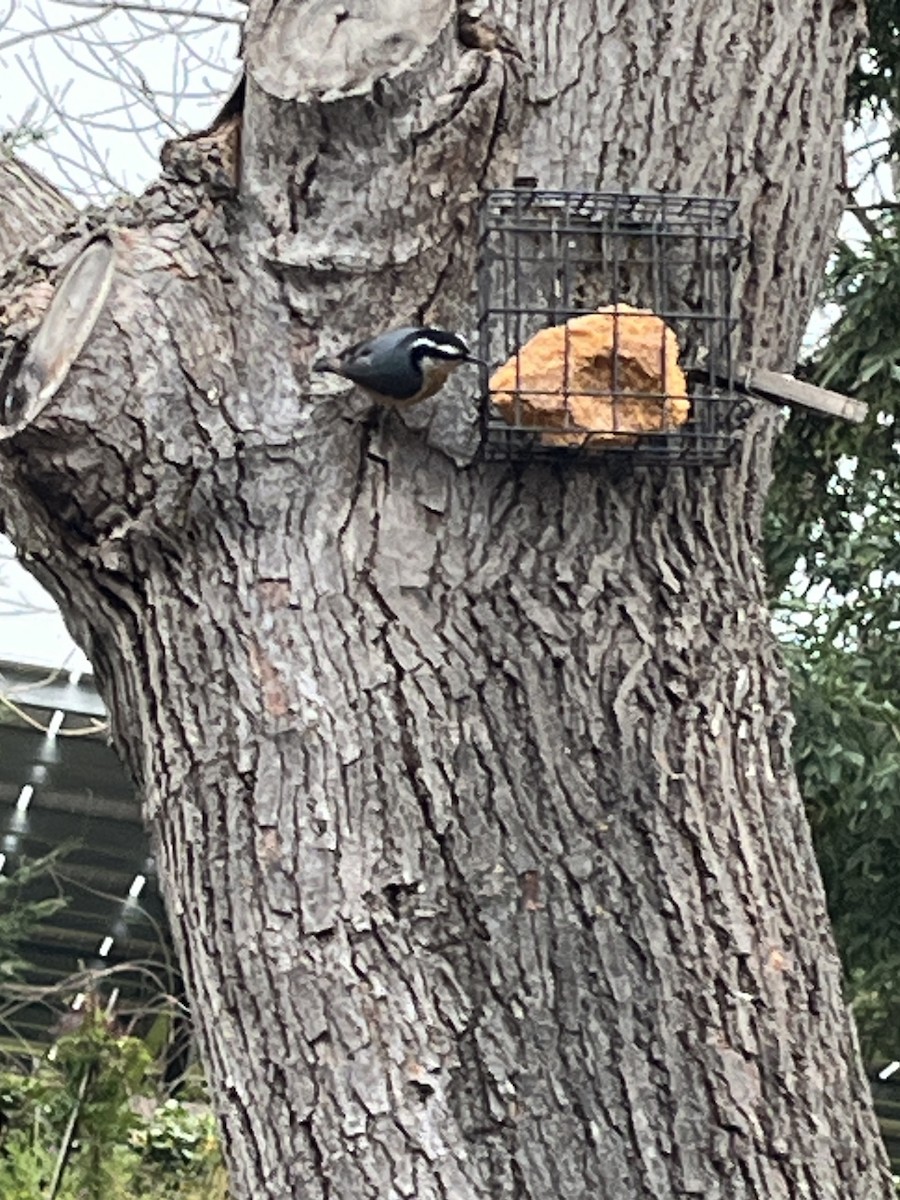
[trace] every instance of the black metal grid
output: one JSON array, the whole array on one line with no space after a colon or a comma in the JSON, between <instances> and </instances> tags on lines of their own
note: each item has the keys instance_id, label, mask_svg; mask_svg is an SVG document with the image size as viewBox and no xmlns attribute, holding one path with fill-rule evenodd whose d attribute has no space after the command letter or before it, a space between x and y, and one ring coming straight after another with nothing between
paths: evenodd
<instances>
[{"instance_id":1,"label":"black metal grid","mask_svg":"<svg viewBox=\"0 0 900 1200\"><path fill-rule=\"evenodd\" d=\"M561 456L601 462L607 452L625 452L636 459L688 465L727 462L735 440L732 340L736 322L732 308L732 281L741 241L735 221L736 203L722 198L514 189L489 192L481 207L478 276L480 356L490 365L482 368L482 450L485 458L503 460ZM690 412L686 423L662 432L644 432L625 440L621 415L631 402L667 404L673 399L662 392L626 392L620 387L617 344L614 332L610 388L604 391L562 391L566 413L562 426L537 425L522 410L529 393L521 388L517 356L513 421L501 416L490 400L489 377L498 366L511 358L537 330L595 312L600 307L625 304L650 310L675 332L680 350L679 363L687 377ZM613 402L606 406L612 419L585 432L607 438L572 437L573 445L550 445L546 436L586 429L571 420L569 409L572 396L601 396ZM568 339L566 335L564 379L569 379ZM660 357L665 375L665 343L661 333ZM626 315L613 320L616 331Z\"/></svg>"}]
</instances>

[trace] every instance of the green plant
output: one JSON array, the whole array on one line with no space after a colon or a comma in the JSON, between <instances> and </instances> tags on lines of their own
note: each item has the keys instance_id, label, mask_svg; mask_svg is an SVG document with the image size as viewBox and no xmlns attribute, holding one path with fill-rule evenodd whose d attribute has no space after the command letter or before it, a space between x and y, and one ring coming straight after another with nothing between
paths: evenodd
<instances>
[{"instance_id":1,"label":"green plant","mask_svg":"<svg viewBox=\"0 0 900 1200\"><path fill-rule=\"evenodd\" d=\"M807 368L814 381L867 401L870 416L862 426L792 417L780 442L768 515L767 550L775 618L791 667L795 714L794 757L811 824L865 1057L869 1062L895 1056L900 1007L900 915L896 901L895 866L900 849L900 466L900 337L896 317L900 300L900 220L891 210L874 219L878 229L861 248L843 247L832 266L826 297L841 313Z\"/></svg>"},{"instance_id":2,"label":"green plant","mask_svg":"<svg viewBox=\"0 0 900 1200\"><path fill-rule=\"evenodd\" d=\"M155 1110L148 1121L132 1134L132 1144L140 1149L142 1160L140 1178L152 1193L161 1197L186 1197L185 1187L195 1186L204 1197L225 1196L224 1169L219 1151L216 1123L213 1114L207 1105L168 1099ZM181 1190L172 1190L176 1183Z\"/></svg>"},{"instance_id":3,"label":"green plant","mask_svg":"<svg viewBox=\"0 0 900 1200\"><path fill-rule=\"evenodd\" d=\"M55 863L66 851L67 847L61 847L40 859L23 861L12 875L0 875L0 982L21 976L27 965L20 952L31 938L37 926L65 906L67 902L65 896L60 893L39 899L29 898L28 891L33 891L35 883L53 880Z\"/></svg>"},{"instance_id":4,"label":"green plant","mask_svg":"<svg viewBox=\"0 0 900 1200\"><path fill-rule=\"evenodd\" d=\"M225 1200L226 1185L213 1117L207 1105L159 1097L154 1058L143 1041L124 1032L96 999L88 998L81 1011L79 1027L57 1039L49 1053L28 1068L0 1072L0 1105L7 1125L0 1144L0 1195L5 1200L173 1200Z\"/></svg>"}]
</instances>

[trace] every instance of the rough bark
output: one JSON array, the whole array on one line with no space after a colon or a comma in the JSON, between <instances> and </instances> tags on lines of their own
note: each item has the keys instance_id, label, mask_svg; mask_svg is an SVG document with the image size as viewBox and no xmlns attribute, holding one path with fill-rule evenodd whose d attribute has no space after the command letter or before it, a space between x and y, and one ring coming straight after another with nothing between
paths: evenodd
<instances>
[{"instance_id":1,"label":"rough bark","mask_svg":"<svg viewBox=\"0 0 900 1200\"><path fill-rule=\"evenodd\" d=\"M37 244L46 236L57 231L76 216L75 209L52 185L26 164L10 156L0 154L0 193L3 197L4 207L0 223L0 267L7 265L20 255Z\"/></svg>"},{"instance_id":2,"label":"rough bark","mask_svg":"<svg viewBox=\"0 0 900 1200\"><path fill-rule=\"evenodd\" d=\"M462 48L450 5L383 3L372 26L325 3L251 8L239 190L227 191L238 126L197 141L209 171L170 151L170 178L79 231L103 225L115 255L110 297L57 393L41 392L42 361L31 361L0 447L1 515L34 569L59 598L98 672L119 745L145 795L208 1072L222 1117L236 1197L648 1198L692 1195L733 1200L870 1200L891 1195L790 760L788 690L768 626L757 549L775 415L762 407L749 416L738 463L721 472L456 465L468 448L473 406L461 383L406 424L395 414L372 423L353 398L312 395L307 371L315 356L379 326L420 318L472 328L473 205L481 189L525 173L548 185L659 187L736 195L751 242L739 293L744 349L763 366L790 365L839 211L841 104L859 13L847 0L728 6L711 1L510 0L497 10L524 54ZM84 240L19 265L1 295L8 337L30 337L58 271Z\"/></svg>"}]
</instances>

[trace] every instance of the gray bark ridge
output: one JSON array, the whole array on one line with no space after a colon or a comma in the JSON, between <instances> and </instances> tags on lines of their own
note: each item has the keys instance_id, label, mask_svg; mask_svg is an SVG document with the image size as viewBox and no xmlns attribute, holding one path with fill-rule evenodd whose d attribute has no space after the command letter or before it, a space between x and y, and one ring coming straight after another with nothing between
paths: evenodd
<instances>
[{"instance_id":1,"label":"gray bark ridge","mask_svg":"<svg viewBox=\"0 0 900 1200\"><path fill-rule=\"evenodd\" d=\"M46 238L77 218L76 210L49 182L27 164L10 154L1 154L0 159L0 196L4 202L0 211L0 271L23 253L33 250Z\"/></svg>"}]
</instances>

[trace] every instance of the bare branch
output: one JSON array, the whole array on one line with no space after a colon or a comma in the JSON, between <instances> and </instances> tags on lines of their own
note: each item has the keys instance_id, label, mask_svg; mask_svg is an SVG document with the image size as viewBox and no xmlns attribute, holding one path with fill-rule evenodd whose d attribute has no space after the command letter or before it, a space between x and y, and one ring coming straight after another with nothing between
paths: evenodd
<instances>
[{"instance_id":1,"label":"bare branch","mask_svg":"<svg viewBox=\"0 0 900 1200\"><path fill-rule=\"evenodd\" d=\"M88 9L102 9L104 14L109 11L131 11L169 17L199 18L211 22L239 26L243 25L243 19L199 8L187 10L134 2L130 0L119 0L111 6L100 3L95 0L64 0L69 7Z\"/></svg>"},{"instance_id":2,"label":"bare branch","mask_svg":"<svg viewBox=\"0 0 900 1200\"><path fill-rule=\"evenodd\" d=\"M40 154L52 175L69 191L95 201L142 187L154 173L161 141L204 125L203 110L213 106L234 75L236 40L230 31L241 24L243 14L235 0L187 0L186 7L129 0L113 4L105 0L65 0L59 3L6 6L0 24L8 35L0 45L0 67L13 84L4 90L9 108L4 116L13 129L30 130L38 114L43 145L28 146L29 154ZM30 98L29 110L11 108L22 95ZM126 156L119 148L127 135L133 146ZM59 71L60 54L71 66ZM19 137L19 149L25 149L24 138ZM15 56L3 61L4 51Z\"/></svg>"},{"instance_id":3,"label":"bare branch","mask_svg":"<svg viewBox=\"0 0 900 1200\"><path fill-rule=\"evenodd\" d=\"M97 24L114 11L115 6L111 5L97 6L99 10L94 15L76 20L60 26L50 27L16 35L4 42L0 42L0 53L26 42L32 42L39 38L49 36L59 36L73 31L85 26Z\"/></svg>"}]
</instances>

